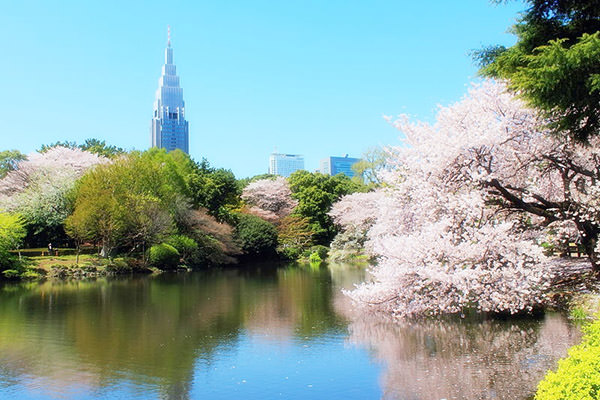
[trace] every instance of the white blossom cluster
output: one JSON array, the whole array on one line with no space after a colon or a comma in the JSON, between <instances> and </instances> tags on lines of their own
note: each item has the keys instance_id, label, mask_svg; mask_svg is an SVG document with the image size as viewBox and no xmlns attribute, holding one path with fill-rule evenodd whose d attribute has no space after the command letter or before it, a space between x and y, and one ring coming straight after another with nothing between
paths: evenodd
<instances>
[{"instance_id":1,"label":"white blossom cluster","mask_svg":"<svg viewBox=\"0 0 600 400\"><path fill-rule=\"evenodd\" d=\"M368 226L366 248L378 261L372 272L375 279L347 292L357 303L401 317L434 314L461 313L468 309L484 312L523 312L544 305L553 270L538 243L540 234L549 224L563 241L578 235L595 246L600 209L600 189L597 182L600 165L598 139L593 139L589 146L549 135L535 112L526 107L499 83L488 81L473 87L462 101L440 110L435 124L412 123L405 115L391 122L404 134L403 145L391 149L393 169L383 172L384 188L363 196L346 196L335 206L330 214L342 229Z\"/></svg>"}]
</instances>

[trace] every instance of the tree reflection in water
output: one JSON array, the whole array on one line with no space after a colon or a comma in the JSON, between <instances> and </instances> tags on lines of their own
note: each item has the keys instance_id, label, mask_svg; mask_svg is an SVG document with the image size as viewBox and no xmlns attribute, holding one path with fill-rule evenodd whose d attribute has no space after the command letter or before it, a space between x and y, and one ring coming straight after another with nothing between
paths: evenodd
<instances>
[{"instance_id":1,"label":"tree reflection in water","mask_svg":"<svg viewBox=\"0 0 600 400\"><path fill-rule=\"evenodd\" d=\"M374 316L359 316L350 312L352 320L349 326L349 342L370 349L374 358L385 363L386 369L381 379L385 399L526 399L534 393L537 385L549 368L555 368L558 359L566 355L567 348L579 339L580 333L577 328L569 325L561 315L549 314L540 319L484 320L475 321L457 320L448 321L432 320L401 323ZM348 313L347 307L343 305L344 312Z\"/></svg>"}]
</instances>

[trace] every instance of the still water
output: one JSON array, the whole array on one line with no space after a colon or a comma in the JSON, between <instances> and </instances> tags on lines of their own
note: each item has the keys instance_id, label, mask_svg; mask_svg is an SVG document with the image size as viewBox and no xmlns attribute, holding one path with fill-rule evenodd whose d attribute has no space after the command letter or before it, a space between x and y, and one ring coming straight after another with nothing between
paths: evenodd
<instances>
[{"instance_id":1,"label":"still water","mask_svg":"<svg viewBox=\"0 0 600 400\"><path fill-rule=\"evenodd\" d=\"M32 283L0 286L0 398L25 399L449 399L525 399L533 393L537 382L580 336L579 329L571 325L559 314L547 314L544 318L503 321L431 321L408 324L394 323L354 313L341 290L365 279L365 270L352 266L309 267L292 265L277 268L272 266L87 281Z\"/></svg>"}]
</instances>

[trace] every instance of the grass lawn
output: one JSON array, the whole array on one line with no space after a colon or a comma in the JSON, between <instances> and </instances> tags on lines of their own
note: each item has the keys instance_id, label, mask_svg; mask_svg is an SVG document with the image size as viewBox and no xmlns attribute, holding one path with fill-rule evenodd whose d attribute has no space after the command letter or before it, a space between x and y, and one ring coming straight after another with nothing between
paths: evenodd
<instances>
[{"instance_id":1,"label":"grass lawn","mask_svg":"<svg viewBox=\"0 0 600 400\"><path fill-rule=\"evenodd\" d=\"M24 257L26 264L31 268L39 268L50 272L50 267L55 265L72 266L76 264L76 255L65 255L61 256L40 256ZM79 257L79 267L92 266L106 266L107 260L96 255L88 254L81 254Z\"/></svg>"}]
</instances>

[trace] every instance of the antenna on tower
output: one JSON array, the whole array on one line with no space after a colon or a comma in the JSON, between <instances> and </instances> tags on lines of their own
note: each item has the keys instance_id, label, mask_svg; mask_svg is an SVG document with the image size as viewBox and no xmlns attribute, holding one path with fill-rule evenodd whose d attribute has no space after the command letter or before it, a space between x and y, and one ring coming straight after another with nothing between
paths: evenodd
<instances>
[{"instance_id":1,"label":"antenna on tower","mask_svg":"<svg viewBox=\"0 0 600 400\"><path fill-rule=\"evenodd\" d=\"M171 47L171 32L170 25L168 25L168 44L167 42L168 47Z\"/></svg>"}]
</instances>

